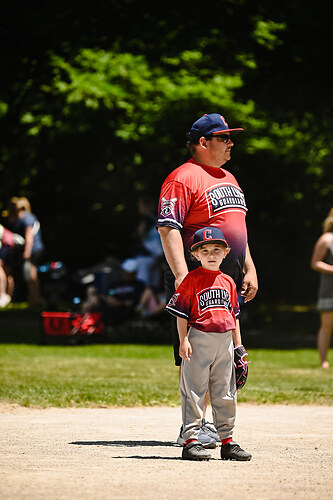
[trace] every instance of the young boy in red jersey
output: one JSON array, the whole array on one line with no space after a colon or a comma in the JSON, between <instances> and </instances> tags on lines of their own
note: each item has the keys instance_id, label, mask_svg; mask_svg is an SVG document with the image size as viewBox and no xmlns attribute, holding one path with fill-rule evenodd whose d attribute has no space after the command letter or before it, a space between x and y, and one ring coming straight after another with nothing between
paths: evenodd
<instances>
[{"instance_id":1,"label":"young boy in red jersey","mask_svg":"<svg viewBox=\"0 0 333 500\"><path fill-rule=\"evenodd\" d=\"M205 227L195 232L191 253L201 263L201 267L189 272L180 285L166 307L167 311L176 317L180 343L179 353L182 359L180 385L183 426L182 435L186 443L183 449L182 458L186 460L209 460L212 456L197 439L201 428L205 394L209 387L214 424L221 439L221 459L248 461L253 457L232 440L236 411L236 385L234 363L234 349L241 345L241 334L235 323L239 313L236 286L232 278L220 271L219 267L230 250L222 231L216 227Z\"/></svg>"}]
</instances>

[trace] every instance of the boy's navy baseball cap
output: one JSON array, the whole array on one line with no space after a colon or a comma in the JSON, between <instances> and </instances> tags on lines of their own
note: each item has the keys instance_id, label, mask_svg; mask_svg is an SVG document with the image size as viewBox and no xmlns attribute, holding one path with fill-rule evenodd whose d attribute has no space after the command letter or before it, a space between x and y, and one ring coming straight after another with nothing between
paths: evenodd
<instances>
[{"instance_id":1,"label":"boy's navy baseball cap","mask_svg":"<svg viewBox=\"0 0 333 500\"><path fill-rule=\"evenodd\" d=\"M191 247L192 252L201 246L207 244L219 244L228 247L228 244L221 229L214 227L205 227L195 232L193 239L193 243Z\"/></svg>"},{"instance_id":2,"label":"boy's navy baseball cap","mask_svg":"<svg viewBox=\"0 0 333 500\"><path fill-rule=\"evenodd\" d=\"M199 137L219 134L227 132L243 131L243 128L229 128L229 126L225 119L222 115L215 113L205 114L195 122L194 122L188 135L188 136L191 141L201 139Z\"/></svg>"}]
</instances>

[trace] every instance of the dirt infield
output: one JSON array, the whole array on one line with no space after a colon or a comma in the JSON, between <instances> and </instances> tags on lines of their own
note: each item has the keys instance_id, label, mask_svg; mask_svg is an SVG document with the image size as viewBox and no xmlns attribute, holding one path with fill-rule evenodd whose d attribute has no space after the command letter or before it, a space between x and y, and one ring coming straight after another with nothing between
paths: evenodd
<instances>
[{"instance_id":1,"label":"dirt infield","mask_svg":"<svg viewBox=\"0 0 333 500\"><path fill-rule=\"evenodd\" d=\"M235 438L245 448L252 452L254 458L249 462L227 462L219 460L219 448L212 450L213 459L209 462L195 463L180 460L181 450L175 443L180 424L180 408L88 409L31 409L9 406L0 406L1 447L0 496L1 500L40 499L99 499L211 499L215 498L266 499L328 499L333 497L333 407L305 406L265 406L239 405Z\"/></svg>"}]
</instances>

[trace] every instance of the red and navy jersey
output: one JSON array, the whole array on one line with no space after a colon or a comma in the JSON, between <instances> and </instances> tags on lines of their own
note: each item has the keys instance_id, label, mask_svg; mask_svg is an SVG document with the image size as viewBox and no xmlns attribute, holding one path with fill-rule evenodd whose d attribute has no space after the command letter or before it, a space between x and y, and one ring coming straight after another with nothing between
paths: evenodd
<instances>
[{"instance_id":1,"label":"red and navy jersey","mask_svg":"<svg viewBox=\"0 0 333 500\"><path fill-rule=\"evenodd\" d=\"M203 332L213 332L222 333L236 328L236 320L239 316L239 308L235 283L230 276L226 275L220 271L212 271L201 267L189 272L175 292L166 307L166 311L173 315L186 319L189 325Z\"/></svg>"},{"instance_id":2,"label":"red and navy jersey","mask_svg":"<svg viewBox=\"0 0 333 500\"><path fill-rule=\"evenodd\" d=\"M247 209L244 194L233 175L229 172L221 168L216 168L197 163L192 159L173 171L166 179L162 185L159 202L159 209L157 227L168 226L178 229L181 233L185 251L185 259L190 262L189 250L193 242L193 234L202 227L211 226L219 227L225 236L231 250L227 257L222 262L221 270L233 278L239 290L243 277L243 270L247 241L246 216Z\"/></svg>"}]
</instances>

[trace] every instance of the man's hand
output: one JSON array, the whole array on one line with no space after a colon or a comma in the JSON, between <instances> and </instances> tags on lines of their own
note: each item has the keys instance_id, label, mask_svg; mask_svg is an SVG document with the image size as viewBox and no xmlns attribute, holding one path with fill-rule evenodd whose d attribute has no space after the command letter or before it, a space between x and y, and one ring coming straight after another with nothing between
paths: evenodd
<instances>
[{"instance_id":1,"label":"man's hand","mask_svg":"<svg viewBox=\"0 0 333 500\"><path fill-rule=\"evenodd\" d=\"M241 296L244 297L244 301L245 303L253 299L255 296L258 290L258 282L256 272L253 272L249 271L249 272L245 274L242 287L241 290Z\"/></svg>"},{"instance_id":2,"label":"man's hand","mask_svg":"<svg viewBox=\"0 0 333 500\"><path fill-rule=\"evenodd\" d=\"M192 348L187 336L180 342L179 353L180 357L185 360L188 361L190 361L190 357L192 354Z\"/></svg>"}]
</instances>

